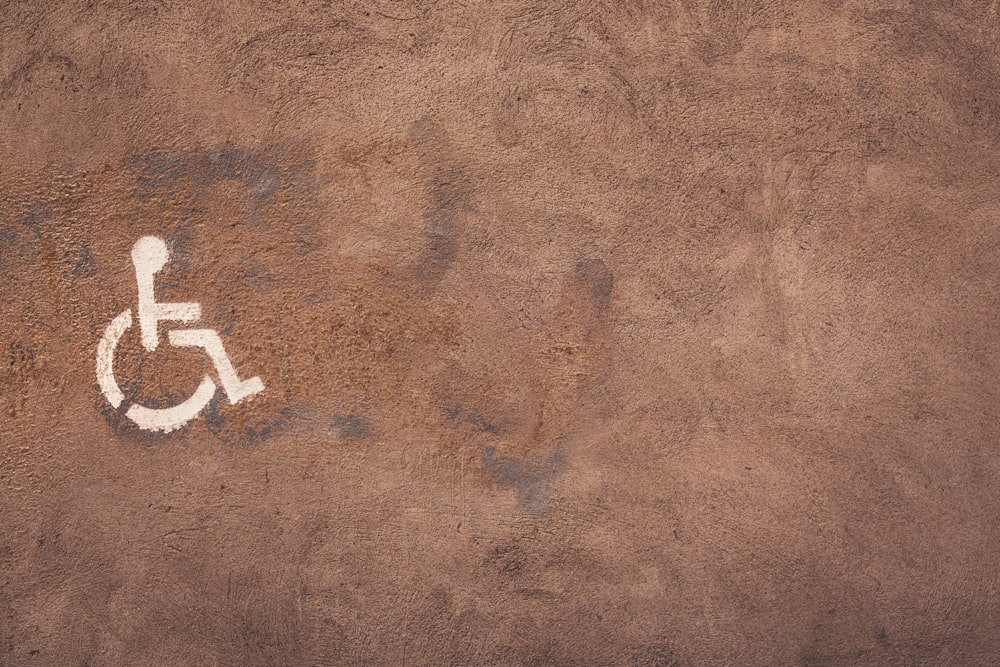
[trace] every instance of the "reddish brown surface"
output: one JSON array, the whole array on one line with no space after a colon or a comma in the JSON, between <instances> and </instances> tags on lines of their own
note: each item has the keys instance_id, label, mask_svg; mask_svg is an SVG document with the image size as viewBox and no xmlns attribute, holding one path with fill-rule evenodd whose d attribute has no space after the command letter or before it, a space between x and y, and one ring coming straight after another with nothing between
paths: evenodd
<instances>
[{"instance_id":1,"label":"reddish brown surface","mask_svg":"<svg viewBox=\"0 0 1000 667\"><path fill-rule=\"evenodd\" d=\"M379 2L365 4L0 2L0 662L4 665L638 664L993 665L1000 661L1000 452L998 392L1000 54L997 3L725 2ZM194 424L168 436L142 434L108 406L95 383L94 352L106 324L137 299L128 249L143 233L165 237L175 256L158 283L162 299L200 301L243 376L260 374L266 392L236 407L219 398ZM209 366L197 350L142 351L134 329L125 336L116 370L129 397L155 406L185 398Z\"/></svg>"}]
</instances>

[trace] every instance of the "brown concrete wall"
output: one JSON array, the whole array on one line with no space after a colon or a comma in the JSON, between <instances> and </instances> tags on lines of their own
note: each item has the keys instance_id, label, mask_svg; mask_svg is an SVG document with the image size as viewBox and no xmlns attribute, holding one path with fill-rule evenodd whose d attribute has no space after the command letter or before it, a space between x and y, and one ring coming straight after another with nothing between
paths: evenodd
<instances>
[{"instance_id":1,"label":"brown concrete wall","mask_svg":"<svg viewBox=\"0 0 1000 667\"><path fill-rule=\"evenodd\" d=\"M1000 458L997 277L1000 266L1000 30L997 2L711 2L706 0L547 2L5 2L0 14L0 665L618 664L623 665L983 665L1000 663ZM170 434L143 432L124 415L129 404L164 407L185 399L212 365L198 348L142 349L135 325L123 336L114 367L127 403L115 411L96 385L95 354L105 326L138 298L129 249L145 233L166 239L173 258L156 283L162 301L198 301L243 376L260 375L265 391L233 406L220 393L195 421Z\"/></svg>"}]
</instances>

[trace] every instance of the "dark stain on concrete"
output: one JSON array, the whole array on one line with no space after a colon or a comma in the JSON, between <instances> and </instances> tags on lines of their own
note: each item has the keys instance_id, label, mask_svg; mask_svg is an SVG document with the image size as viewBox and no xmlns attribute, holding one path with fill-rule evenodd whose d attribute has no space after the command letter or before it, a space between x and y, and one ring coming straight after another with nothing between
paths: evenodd
<instances>
[{"instance_id":1,"label":"dark stain on concrete","mask_svg":"<svg viewBox=\"0 0 1000 667\"><path fill-rule=\"evenodd\" d=\"M14 98L25 91L29 91L42 85L51 85L58 74L66 92L79 92L79 87L73 84L78 68L77 64L70 58L61 54L46 54L35 50L0 83L0 99L5 100ZM69 82L65 81L68 75Z\"/></svg>"},{"instance_id":2,"label":"dark stain on concrete","mask_svg":"<svg viewBox=\"0 0 1000 667\"><path fill-rule=\"evenodd\" d=\"M126 159L128 167L137 174L136 178L141 194L170 193L185 189L197 194L213 183L219 181L232 181L244 184L250 198L257 203L271 200L278 191L301 194L312 191L314 185L312 177L315 167L313 160L282 158L278 152L271 153L245 148L218 146L206 150L186 151L156 150L134 150Z\"/></svg>"},{"instance_id":3,"label":"dark stain on concrete","mask_svg":"<svg viewBox=\"0 0 1000 667\"><path fill-rule=\"evenodd\" d=\"M0 271L5 273L11 270L16 262L20 254L19 249L19 242L20 238L14 225L5 222L0 225Z\"/></svg>"},{"instance_id":4,"label":"dark stain on concrete","mask_svg":"<svg viewBox=\"0 0 1000 667\"><path fill-rule=\"evenodd\" d=\"M262 263L255 259L250 259L243 264L237 279L242 283L250 286L262 294L269 294L273 292L278 281L278 277L272 272ZM231 279L227 276L224 280L225 282Z\"/></svg>"},{"instance_id":5,"label":"dark stain on concrete","mask_svg":"<svg viewBox=\"0 0 1000 667\"><path fill-rule=\"evenodd\" d=\"M421 280L433 284L439 282L457 258L459 249L459 230L462 217L472 210L469 198L470 189L467 176L461 168L443 168L434 175L430 188L429 196L431 208L423 216L426 236L426 249L416 267L415 273Z\"/></svg>"},{"instance_id":6,"label":"dark stain on concrete","mask_svg":"<svg viewBox=\"0 0 1000 667\"><path fill-rule=\"evenodd\" d=\"M530 458L524 461L518 461L498 454L496 446L492 445L476 444L481 454L480 461L495 477L500 485L518 492L521 510L533 515L544 513L553 478L565 468L565 458L561 452L556 451L543 458Z\"/></svg>"},{"instance_id":7,"label":"dark stain on concrete","mask_svg":"<svg viewBox=\"0 0 1000 667\"><path fill-rule=\"evenodd\" d=\"M496 444L486 444L498 442L498 437L508 430L507 426L488 419L476 409L463 405L456 405L448 410L446 417L451 427L466 434L468 438L476 443L483 466L492 473L501 486L517 492L521 510L529 514L544 514L552 480L565 466L565 457L561 451L556 450L543 457L529 455L522 462L500 453Z\"/></svg>"},{"instance_id":8,"label":"dark stain on concrete","mask_svg":"<svg viewBox=\"0 0 1000 667\"><path fill-rule=\"evenodd\" d=\"M230 405L221 389L216 394L215 399L202 411L201 416L210 432L223 443L242 449L255 449L271 438L288 431L294 422L301 420L308 411L308 406L286 403L281 408L258 399L235 405Z\"/></svg>"},{"instance_id":9,"label":"dark stain on concrete","mask_svg":"<svg viewBox=\"0 0 1000 667\"><path fill-rule=\"evenodd\" d=\"M216 398L202 411L206 426L213 435L225 444L245 449L255 449L269 439L287 430L297 411L293 406L287 406L268 415L258 416L244 416L239 406L230 406L221 394L217 394Z\"/></svg>"},{"instance_id":10,"label":"dark stain on concrete","mask_svg":"<svg viewBox=\"0 0 1000 667\"><path fill-rule=\"evenodd\" d=\"M13 220L0 222L0 270L7 272L22 262L38 261L41 255L44 227L53 217L53 212L48 208L39 204L32 204L12 215Z\"/></svg>"},{"instance_id":11,"label":"dark stain on concrete","mask_svg":"<svg viewBox=\"0 0 1000 667\"><path fill-rule=\"evenodd\" d=\"M452 143L447 132L437 122L425 118L414 123L409 133L426 177L427 207L422 217L425 232L424 251L412 270L415 276L427 286L432 287L440 281L458 257L462 230L466 217L475 210L473 199L475 188L467 170L453 154Z\"/></svg>"},{"instance_id":12,"label":"dark stain on concrete","mask_svg":"<svg viewBox=\"0 0 1000 667\"><path fill-rule=\"evenodd\" d=\"M22 209L15 209L15 213L9 213L7 219L0 221L0 270L9 270L18 263L28 259L33 255L37 258L41 252L41 243L44 227L48 221L52 219L53 213L50 209L40 204L34 203Z\"/></svg>"},{"instance_id":13,"label":"dark stain on concrete","mask_svg":"<svg viewBox=\"0 0 1000 667\"><path fill-rule=\"evenodd\" d=\"M614 286L614 278L604 261L598 258L587 258L579 261L575 267L575 276L577 283L589 293L593 303L599 312L605 312L610 305Z\"/></svg>"},{"instance_id":14,"label":"dark stain on concrete","mask_svg":"<svg viewBox=\"0 0 1000 667\"><path fill-rule=\"evenodd\" d=\"M470 429L476 433L486 433L492 435L498 435L503 431L503 427L488 420L477 409L461 405L456 405L449 409L447 413L448 420L455 428L464 429Z\"/></svg>"},{"instance_id":15,"label":"dark stain on concrete","mask_svg":"<svg viewBox=\"0 0 1000 667\"><path fill-rule=\"evenodd\" d=\"M345 415L333 415L330 420L331 427L338 430L339 434L342 439L362 439L370 436L371 423L369 419L363 415L359 414L349 414Z\"/></svg>"},{"instance_id":16,"label":"dark stain on concrete","mask_svg":"<svg viewBox=\"0 0 1000 667\"><path fill-rule=\"evenodd\" d=\"M222 303L212 304L209 310L212 314L208 320L213 326L222 325L217 329L220 334L224 338L232 335L234 330L236 318L232 315L232 309L230 305ZM203 314L206 310L204 304L202 304Z\"/></svg>"},{"instance_id":17,"label":"dark stain on concrete","mask_svg":"<svg viewBox=\"0 0 1000 667\"><path fill-rule=\"evenodd\" d=\"M310 292L304 295L303 300L305 303L313 306L322 304L331 303L333 296L328 292L321 292L313 291L315 292Z\"/></svg>"},{"instance_id":18,"label":"dark stain on concrete","mask_svg":"<svg viewBox=\"0 0 1000 667\"><path fill-rule=\"evenodd\" d=\"M8 377L12 378L25 374L31 369L35 367L35 362L36 356L33 351L20 341L17 340L9 342L6 369Z\"/></svg>"},{"instance_id":19,"label":"dark stain on concrete","mask_svg":"<svg viewBox=\"0 0 1000 667\"><path fill-rule=\"evenodd\" d=\"M293 240L295 244L296 252L300 255L306 255L315 251L322 247L324 241L324 237L319 225L313 222L305 221L299 221L291 224L293 231Z\"/></svg>"},{"instance_id":20,"label":"dark stain on concrete","mask_svg":"<svg viewBox=\"0 0 1000 667\"><path fill-rule=\"evenodd\" d=\"M449 409L446 416L452 427L467 434L470 439L476 440L476 446L480 454L480 461L502 486L518 492L521 510L531 514L538 514L544 512L552 480L565 466L565 457L558 449L544 457L529 455L521 461L499 453L496 444L485 444L481 438L496 441L496 437L502 435L509 428L486 418L477 409L462 405L456 405Z\"/></svg>"},{"instance_id":21,"label":"dark stain on concrete","mask_svg":"<svg viewBox=\"0 0 1000 667\"><path fill-rule=\"evenodd\" d=\"M71 271L74 279L81 280L87 280L95 277L97 272L95 259L91 249L90 241L86 237L82 237L71 244L68 250L68 259L71 264Z\"/></svg>"},{"instance_id":22,"label":"dark stain on concrete","mask_svg":"<svg viewBox=\"0 0 1000 667\"><path fill-rule=\"evenodd\" d=\"M497 572L503 580L507 582L517 579L525 573L531 562L530 556L521 545L516 542L496 545L484 559L487 569Z\"/></svg>"},{"instance_id":23,"label":"dark stain on concrete","mask_svg":"<svg viewBox=\"0 0 1000 667\"><path fill-rule=\"evenodd\" d=\"M21 220L22 224L34 232L37 239L41 239L43 234L54 216L54 212L47 205L40 203L32 203L27 208Z\"/></svg>"}]
</instances>

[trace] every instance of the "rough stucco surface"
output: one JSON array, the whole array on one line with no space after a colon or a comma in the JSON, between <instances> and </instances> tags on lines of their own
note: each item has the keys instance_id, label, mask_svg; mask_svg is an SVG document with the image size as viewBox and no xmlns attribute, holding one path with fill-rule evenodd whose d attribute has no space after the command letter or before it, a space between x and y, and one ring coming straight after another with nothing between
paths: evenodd
<instances>
[{"instance_id":1,"label":"rough stucco surface","mask_svg":"<svg viewBox=\"0 0 1000 667\"><path fill-rule=\"evenodd\" d=\"M625 665L982 665L1000 662L1000 429L998 423L1000 224L1000 27L996 2L389 2L305 2L292 3L0 2L0 665L620 664ZM173 258L156 283L162 301L199 301L242 375L260 375L267 390L233 406L220 396L189 426L165 436L140 431L106 402L95 381L95 347L109 321L137 301L129 248L144 233L165 238ZM129 400L156 407L184 400L211 365L197 349L142 350L135 329L125 334L114 369Z\"/></svg>"}]
</instances>

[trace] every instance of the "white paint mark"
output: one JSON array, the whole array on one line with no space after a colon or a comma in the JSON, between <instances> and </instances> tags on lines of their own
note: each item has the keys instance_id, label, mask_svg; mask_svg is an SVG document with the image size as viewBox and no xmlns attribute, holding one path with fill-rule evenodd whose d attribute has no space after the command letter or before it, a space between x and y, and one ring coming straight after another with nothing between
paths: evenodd
<instances>
[{"instance_id":1,"label":"white paint mark","mask_svg":"<svg viewBox=\"0 0 1000 667\"><path fill-rule=\"evenodd\" d=\"M158 347L158 327L160 322L193 322L200 319L201 309L198 303L156 303L154 295L154 277L168 261L169 253L165 243L159 238L149 236L139 239L133 247L131 255L135 269L138 288L138 317L143 347L152 352ZM259 376L241 381L223 346L222 340L216 331L207 329L169 331L168 338L171 345L203 347L212 360L223 388L232 405L264 390L264 386ZM213 398L217 387L212 378L205 376L193 395L183 402L170 408L156 409L134 404L124 414L144 430L168 432L179 428L198 415ZM126 310L111 321L98 345L96 361L97 381L103 393L113 408L118 409L126 399L114 376L114 357L119 340L132 325L132 310Z\"/></svg>"},{"instance_id":2,"label":"white paint mark","mask_svg":"<svg viewBox=\"0 0 1000 667\"><path fill-rule=\"evenodd\" d=\"M123 334L132 324L131 310L126 310L113 319L107 328L98 346L97 359L97 375L98 383L112 407L117 409L125 399L115 379L113 372L114 356L118 342Z\"/></svg>"},{"instance_id":3,"label":"white paint mark","mask_svg":"<svg viewBox=\"0 0 1000 667\"><path fill-rule=\"evenodd\" d=\"M168 338L171 344L177 346L192 346L203 347L213 361L219 378L231 404L236 404L242 399L260 392L265 387L258 376L241 382L223 347L221 339L216 331L204 329L198 330L176 330L169 332Z\"/></svg>"},{"instance_id":4,"label":"white paint mark","mask_svg":"<svg viewBox=\"0 0 1000 667\"><path fill-rule=\"evenodd\" d=\"M201 411L212 399L216 390L216 384L207 376L202 379L194 394L184 402L174 407L163 409L151 409L134 403L125 414L141 428L146 430L168 432L179 428L198 415Z\"/></svg>"},{"instance_id":5,"label":"white paint mark","mask_svg":"<svg viewBox=\"0 0 1000 667\"><path fill-rule=\"evenodd\" d=\"M138 288L138 316L142 337L143 346L149 351L155 351L158 345L158 322L163 321L194 322L200 319L200 305L196 303L156 303L154 295L154 275L161 270L170 256L165 243L159 238L148 236L139 239L133 247L131 254L135 269Z\"/></svg>"}]
</instances>

